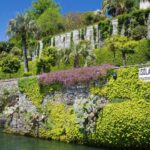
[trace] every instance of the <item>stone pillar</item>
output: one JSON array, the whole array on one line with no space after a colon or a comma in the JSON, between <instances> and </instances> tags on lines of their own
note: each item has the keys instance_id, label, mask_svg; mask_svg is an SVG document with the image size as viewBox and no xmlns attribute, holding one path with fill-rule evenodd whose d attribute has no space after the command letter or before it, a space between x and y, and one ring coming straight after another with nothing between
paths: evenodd
<instances>
[{"instance_id":1,"label":"stone pillar","mask_svg":"<svg viewBox=\"0 0 150 150\"><path fill-rule=\"evenodd\" d=\"M71 43L71 32L67 32L69 33L66 33L65 40L65 48L69 48Z\"/></svg>"},{"instance_id":2,"label":"stone pillar","mask_svg":"<svg viewBox=\"0 0 150 150\"><path fill-rule=\"evenodd\" d=\"M79 30L74 30L73 33L73 41L76 46L79 42Z\"/></svg>"},{"instance_id":3,"label":"stone pillar","mask_svg":"<svg viewBox=\"0 0 150 150\"><path fill-rule=\"evenodd\" d=\"M117 35L118 33L118 19L114 19L113 21L112 19L112 24L113 28L112 35Z\"/></svg>"}]
</instances>

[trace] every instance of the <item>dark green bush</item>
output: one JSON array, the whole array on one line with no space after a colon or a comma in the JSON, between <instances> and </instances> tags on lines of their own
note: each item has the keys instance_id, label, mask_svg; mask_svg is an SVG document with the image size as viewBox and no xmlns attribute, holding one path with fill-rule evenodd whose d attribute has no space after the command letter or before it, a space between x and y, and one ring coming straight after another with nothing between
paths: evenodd
<instances>
[{"instance_id":1,"label":"dark green bush","mask_svg":"<svg viewBox=\"0 0 150 150\"><path fill-rule=\"evenodd\" d=\"M18 72L18 71L20 67L20 60L16 57L12 55L8 55L7 57L4 57L1 63L1 68L2 72L11 74L14 73Z\"/></svg>"},{"instance_id":2,"label":"dark green bush","mask_svg":"<svg viewBox=\"0 0 150 150\"><path fill-rule=\"evenodd\" d=\"M52 47L48 47L44 49L43 48L42 55L37 61L37 74L45 72L50 72L51 70L51 68L53 65L54 67L57 61L57 52L56 48Z\"/></svg>"},{"instance_id":3,"label":"dark green bush","mask_svg":"<svg viewBox=\"0 0 150 150\"><path fill-rule=\"evenodd\" d=\"M105 19L105 20L100 22L99 25L100 32L102 37L100 38L104 39L109 37L107 36L110 36L112 33L112 27L111 20L109 19Z\"/></svg>"},{"instance_id":4,"label":"dark green bush","mask_svg":"<svg viewBox=\"0 0 150 150\"><path fill-rule=\"evenodd\" d=\"M137 26L133 29L131 33L131 37L135 40L139 40L143 38L146 38L147 36L147 31L148 33L147 28L146 26L139 25Z\"/></svg>"}]
</instances>

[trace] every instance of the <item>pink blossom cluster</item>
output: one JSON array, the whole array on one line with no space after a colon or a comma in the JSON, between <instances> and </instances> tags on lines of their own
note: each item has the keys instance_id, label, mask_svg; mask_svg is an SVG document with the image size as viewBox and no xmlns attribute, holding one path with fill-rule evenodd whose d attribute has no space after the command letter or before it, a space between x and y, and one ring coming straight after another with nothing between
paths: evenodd
<instances>
[{"instance_id":1,"label":"pink blossom cluster","mask_svg":"<svg viewBox=\"0 0 150 150\"><path fill-rule=\"evenodd\" d=\"M58 83L62 83L65 86L71 86L76 85L82 83L89 83L91 81L96 80L100 77L106 74L107 70L112 68L115 67L109 64L105 64L105 65L89 67L79 68L75 69L67 70L56 72L45 73L40 75L39 78L39 80L40 84L45 85L47 85L58 82Z\"/></svg>"}]
</instances>

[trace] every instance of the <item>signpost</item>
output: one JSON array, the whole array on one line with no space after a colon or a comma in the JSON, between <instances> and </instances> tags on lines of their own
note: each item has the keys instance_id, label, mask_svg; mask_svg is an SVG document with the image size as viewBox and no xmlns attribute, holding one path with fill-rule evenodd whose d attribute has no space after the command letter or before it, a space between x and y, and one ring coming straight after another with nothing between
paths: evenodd
<instances>
[{"instance_id":1,"label":"signpost","mask_svg":"<svg viewBox=\"0 0 150 150\"><path fill-rule=\"evenodd\" d=\"M144 68L139 68L139 79L145 81L146 82L150 82L150 67L146 67Z\"/></svg>"}]
</instances>

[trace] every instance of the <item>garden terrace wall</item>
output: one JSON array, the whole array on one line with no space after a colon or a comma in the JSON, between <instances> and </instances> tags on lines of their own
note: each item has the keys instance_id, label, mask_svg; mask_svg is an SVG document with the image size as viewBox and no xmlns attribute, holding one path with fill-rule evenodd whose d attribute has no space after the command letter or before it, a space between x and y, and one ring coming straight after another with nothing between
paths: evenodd
<instances>
[{"instance_id":1,"label":"garden terrace wall","mask_svg":"<svg viewBox=\"0 0 150 150\"><path fill-rule=\"evenodd\" d=\"M45 40L45 41L43 40L44 44L46 40L47 45L56 46L56 48L61 49L69 48L71 44L72 40L75 44L77 44L82 40L87 40L91 42L91 46L92 48L96 48L102 46L103 44L103 40L111 35L121 34L123 35L127 35L126 31L129 29L128 26L129 24L121 21L125 20L124 19L129 17L129 21L131 24L134 19L136 16L136 21L138 21L138 24L141 24L140 19L142 19L143 16L140 15L143 14L147 17L143 18L145 19L145 27L146 25L148 30L147 37L150 38L150 9L145 9L147 10L140 10L127 14L121 15L115 18L111 19L107 19L103 21L99 21L101 22L98 24L92 25L81 29L73 30L73 31L58 35ZM148 17L149 14L149 19ZM101 25L102 23L102 27Z\"/></svg>"}]
</instances>

